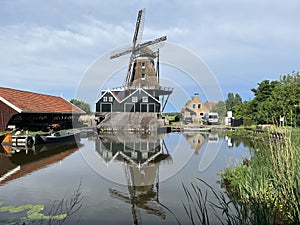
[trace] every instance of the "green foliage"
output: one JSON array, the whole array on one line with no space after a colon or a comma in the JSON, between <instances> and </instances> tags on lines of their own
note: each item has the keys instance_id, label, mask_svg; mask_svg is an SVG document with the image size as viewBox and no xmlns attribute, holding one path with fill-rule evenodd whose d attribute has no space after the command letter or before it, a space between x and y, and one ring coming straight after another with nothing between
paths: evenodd
<instances>
[{"instance_id":1,"label":"green foliage","mask_svg":"<svg viewBox=\"0 0 300 225\"><path fill-rule=\"evenodd\" d=\"M226 169L222 175L223 179L227 182L228 191L234 195L238 196L240 202L249 205L250 209L257 208L256 204L263 205L263 209L268 209L266 215L267 219L273 218L275 224L300 224L300 191L299 193L300 183L299 171L300 165L300 150L299 145L290 138L292 134L286 133L286 138L283 142L278 140L269 143L257 142L253 148L251 160L247 167L246 165L237 166L232 169Z\"/></svg>"},{"instance_id":2,"label":"green foliage","mask_svg":"<svg viewBox=\"0 0 300 225\"><path fill-rule=\"evenodd\" d=\"M31 220L50 220L48 219L55 220L64 220L67 216L67 214L49 215L45 215L40 212L44 210L44 205L38 204L35 205L31 204L27 204L29 205L15 206L8 206L2 207L0 208L0 212L17 213L19 213L27 210L27 218ZM5 203L1 202L1 204L3 204Z\"/></svg>"},{"instance_id":3,"label":"green foliage","mask_svg":"<svg viewBox=\"0 0 300 225\"><path fill-rule=\"evenodd\" d=\"M217 102L212 110L213 111L218 113L219 117L223 118L224 117L225 117L227 112L226 111L226 105L225 101L220 101L218 102Z\"/></svg>"},{"instance_id":4,"label":"green foliage","mask_svg":"<svg viewBox=\"0 0 300 225\"><path fill-rule=\"evenodd\" d=\"M236 93L235 96L233 93L229 92L226 101L225 99L226 109L232 111L233 111L235 107L241 104L242 104L242 99L240 95Z\"/></svg>"},{"instance_id":5,"label":"green foliage","mask_svg":"<svg viewBox=\"0 0 300 225\"><path fill-rule=\"evenodd\" d=\"M88 114L92 114L91 108L89 104L81 100L73 99L71 99L70 102L84 111Z\"/></svg>"},{"instance_id":6,"label":"green foliage","mask_svg":"<svg viewBox=\"0 0 300 225\"><path fill-rule=\"evenodd\" d=\"M62 200L53 204L50 211L45 215L42 211L44 211L44 205L40 204L30 204L18 206L5 206L0 208L0 213L6 212L11 214L15 214L27 211L26 216L18 218L12 219L12 218L6 221L0 219L0 224L35 224L38 220L40 224L44 224L45 221L48 225L55 224L63 224L66 220L69 217L78 211L82 206L81 202L83 198L81 190L81 183L78 187L74 192L72 196L68 199L63 198ZM2 206L5 202L0 201L0 206Z\"/></svg>"},{"instance_id":7,"label":"green foliage","mask_svg":"<svg viewBox=\"0 0 300 225\"><path fill-rule=\"evenodd\" d=\"M289 125L293 126L296 120L299 126L299 117L300 95L300 72L294 72L291 74L281 76L280 80L280 84L276 86L276 87L273 91L271 96L268 102L270 111L270 115L274 120L278 122L279 116L285 116L286 122ZM297 115L297 118L294 117Z\"/></svg>"},{"instance_id":8,"label":"green foliage","mask_svg":"<svg viewBox=\"0 0 300 225\"><path fill-rule=\"evenodd\" d=\"M291 72L293 73L281 76L279 81L275 81L265 80L259 83L257 88L253 88L250 90L254 93L254 97L252 100L241 103L241 99L237 94L229 93L226 101L226 105L227 109L232 110L234 114L234 117L244 117L248 118L248 122L252 121L253 124L280 124L279 118L284 115L286 125L295 126L295 125L300 126L300 72Z\"/></svg>"}]
</instances>

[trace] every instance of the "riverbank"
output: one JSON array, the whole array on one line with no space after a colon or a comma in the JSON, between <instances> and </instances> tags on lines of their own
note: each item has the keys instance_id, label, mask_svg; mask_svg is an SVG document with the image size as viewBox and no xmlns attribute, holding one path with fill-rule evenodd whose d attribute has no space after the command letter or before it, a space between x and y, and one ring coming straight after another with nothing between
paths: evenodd
<instances>
[{"instance_id":1,"label":"riverbank","mask_svg":"<svg viewBox=\"0 0 300 225\"><path fill-rule=\"evenodd\" d=\"M284 137L279 141L273 138L266 142L262 142L260 134L251 137L253 141L251 153L251 159L244 159L242 165L235 166L234 168L228 168L224 170L221 176L223 179L228 193L231 198L237 198L239 203L244 207L247 207L252 217L256 222L256 224L300 224L300 168L300 153L298 129L287 129L282 131ZM232 132L233 137L244 137L246 132L248 138L248 131L242 130ZM267 132L267 137L273 136Z\"/></svg>"}]
</instances>

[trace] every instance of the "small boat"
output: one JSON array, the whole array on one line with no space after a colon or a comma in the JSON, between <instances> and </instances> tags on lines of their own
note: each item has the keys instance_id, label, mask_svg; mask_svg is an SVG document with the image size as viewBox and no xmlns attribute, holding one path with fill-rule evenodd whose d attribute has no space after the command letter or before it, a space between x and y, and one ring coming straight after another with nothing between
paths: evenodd
<instances>
[{"instance_id":1,"label":"small boat","mask_svg":"<svg viewBox=\"0 0 300 225\"><path fill-rule=\"evenodd\" d=\"M80 132L55 132L55 133L48 135L50 134L38 134L34 135L33 139L34 141L34 145L41 144L55 143L59 142L70 141L75 140L73 141L79 140L80 136Z\"/></svg>"}]
</instances>

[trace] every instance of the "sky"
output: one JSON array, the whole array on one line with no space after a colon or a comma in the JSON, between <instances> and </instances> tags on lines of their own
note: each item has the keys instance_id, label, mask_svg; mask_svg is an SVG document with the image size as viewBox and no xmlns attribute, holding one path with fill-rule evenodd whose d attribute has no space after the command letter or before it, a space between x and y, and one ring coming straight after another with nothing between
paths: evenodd
<instances>
[{"instance_id":1,"label":"sky","mask_svg":"<svg viewBox=\"0 0 300 225\"><path fill-rule=\"evenodd\" d=\"M210 72L209 76L213 76L225 99L228 92L239 93L244 101L253 98L252 88L257 87L257 83L267 79L272 80L278 80L281 75L300 70L300 23L300 1L296 0L279 1L275 0L229 0L225 1L217 0L204 1L200 0L171 0L167 1L149 0L133 0L129 1L119 0L107 0L103 1L95 0L52 0L48 1L28 0L0 0L0 86L65 97L69 100L77 96L78 88L83 80L87 77L87 73L96 62L120 47L130 46L134 30L138 9L146 8L143 41L150 40L164 35L168 37L166 46L161 48L161 75L162 79L168 80L170 85L182 89L186 96L191 96L196 92L209 91L210 86L203 82L195 86L188 80L203 76L201 69L196 77L184 69L184 62L180 65L170 64L170 46L176 46L189 52L206 66ZM104 70L99 72L99 77L93 75L92 80L101 90L103 81L115 80L111 83L112 87L122 85L130 56L124 56L115 64L119 66L114 74L105 74ZM90 98L85 100L92 104L97 100L98 93L91 89ZM204 100L215 101L221 100L219 96L207 96L205 92L202 96ZM171 101L176 102L176 98Z\"/></svg>"}]
</instances>

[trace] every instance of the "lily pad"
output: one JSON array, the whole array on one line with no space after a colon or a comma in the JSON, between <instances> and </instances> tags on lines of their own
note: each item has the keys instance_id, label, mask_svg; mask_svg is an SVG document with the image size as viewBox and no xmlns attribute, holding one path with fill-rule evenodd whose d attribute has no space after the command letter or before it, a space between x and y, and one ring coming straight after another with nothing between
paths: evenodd
<instances>
[{"instance_id":1,"label":"lily pad","mask_svg":"<svg viewBox=\"0 0 300 225\"><path fill-rule=\"evenodd\" d=\"M27 219L34 220L50 220L48 219L55 220L62 220L66 218L67 216L67 214L62 214L47 216L41 213L42 210L44 210L44 205L40 204L34 204L36 205L30 204L26 204L28 205L17 206L19 207L13 206L8 206L2 207L0 208L0 212L18 213L23 211L28 210L27 215ZM4 204L4 202L0 202L0 205Z\"/></svg>"}]
</instances>

